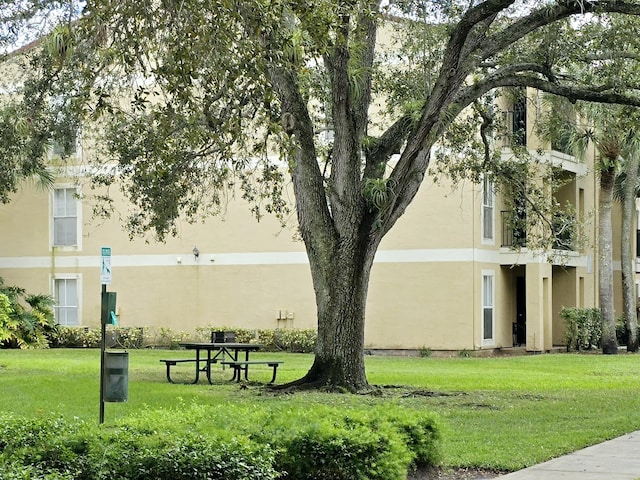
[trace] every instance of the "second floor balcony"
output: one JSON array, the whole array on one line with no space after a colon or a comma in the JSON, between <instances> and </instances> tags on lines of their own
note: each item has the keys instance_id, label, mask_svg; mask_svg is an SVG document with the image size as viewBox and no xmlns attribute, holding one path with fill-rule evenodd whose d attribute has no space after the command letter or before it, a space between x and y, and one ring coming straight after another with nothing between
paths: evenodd
<instances>
[{"instance_id":1,"label":"second floor balcony","mask_svg":"<svg viewBox=\"0 0 640 480\"><path fill-rule=\"evenodd\" d=\"M511 211L501 211L501 247L518 249L527 247L527 224L525 215L518 215ZM552 249L572 251L575 247L574 243L576 230L575 220L571 218L556 216L551 223L552 235Z\"/></svg>"},{"instance_id":2,"label":"second floor balcony","mask_svg":"<svg viewBox=\"0 0 640 480\"><path fill-rule=\"evenodd\" d=\"M522 248L526 247L526 230L524 227L525 219L516 217L513 211L501 211L501 247L514 248Z\"/></svg>"}]
</instances>

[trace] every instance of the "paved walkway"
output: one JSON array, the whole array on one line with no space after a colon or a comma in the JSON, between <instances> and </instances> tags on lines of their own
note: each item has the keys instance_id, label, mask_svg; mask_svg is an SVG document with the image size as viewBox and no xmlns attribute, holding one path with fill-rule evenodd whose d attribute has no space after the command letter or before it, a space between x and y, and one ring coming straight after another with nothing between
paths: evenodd
<instances>
[{"instance_id":1,"label":"paved walkway","mask_svg":"<svg viewBox=\"0 0 640 480\"><path fill-rule=\"evenodd\" d=\"M602 480L640 480L640 430L618 438L598 444L529 468L498 477L501 480Z\"/></svg>"}]
</instances>

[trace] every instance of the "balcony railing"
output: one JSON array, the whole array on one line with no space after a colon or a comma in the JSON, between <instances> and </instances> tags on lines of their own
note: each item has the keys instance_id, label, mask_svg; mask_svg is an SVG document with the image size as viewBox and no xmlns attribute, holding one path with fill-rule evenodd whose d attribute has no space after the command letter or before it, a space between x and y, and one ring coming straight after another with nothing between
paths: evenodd
<instances>
[{"instance_id":1,"label":"balcony railing","mask_svg":"<svg viewBox=\"0 0 640 480\"><path fill-rule=\"evenodd\" d=\"M502 237L501 246L510 248L517 247L526 247L526 232L524 228L513 225L520 222L514 221L514 211L501 211L501 219Z\"/></svg>"},{"instance_id":2,"label":"balcony railing","mask_svg":"<svg viewBox=\"0 0 640 480\"><path fill-rule=\"evenodd\" d=\"M521 147L527 145L527 140L526 103L515 105L515 110L503 111L502 114L502 120L505 131L500 134L503 147L513 147L517 146Z\"/></svg>"},{"instance_id":3,"label":"balcony railing","mask_svg":"<svg viewBox=\"0 0 640 480\"><path fill-rule=\"evenodd\" d=\"M554 218L552 225L553 235L554 237L553 248L557 250L574 250L575 222L572 218Z\"/></svg>"},{"instance_id":4,"label":"balcony railing","mask_svg":"<svg viewBox=\"0 0 640 480\"><path fill-rule=\"evenodd\" d=\"M502 235L501 246L511 248L526 247L527 243L526 226L526 222L524 218L514 218L514 211L501 211L501 223ZM553 244L553 248L557 250L574 250L575 222L572 218L557 218L552 222Z\"/></svg>"}]
</instances>

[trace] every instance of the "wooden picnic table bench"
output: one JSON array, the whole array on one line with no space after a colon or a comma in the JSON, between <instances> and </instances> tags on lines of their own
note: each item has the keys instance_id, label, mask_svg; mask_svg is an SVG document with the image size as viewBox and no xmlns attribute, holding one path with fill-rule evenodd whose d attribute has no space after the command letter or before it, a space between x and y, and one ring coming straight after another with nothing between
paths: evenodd
<instances>
[{"instance_id":1,"label":"wooden picnic table bench","mask_svg":"<svg viewBox=\"0 0 640 480\"><path fill-rule=\"evenodd\" d=\"M208 362L208 364L217 363L217 359L208 360L205 358L200 359L192 358L187 359L161 359L160 362L164 362L166 366L166 377L169 383L177 383L172 380L171 375L171 366L175 366L179 363L195 363L196 361L203 362ZM208 365L201 367L199 365L195 367L202 372L207 372Z\"/></svg>"},{"instance_id":2,"label":"wooden picnic table bench","mask_svg":"<svg viewBox=\"0 0 640 480\"><path fill-rule=\"evenodd\" d=\"M240 382L241 376L241 372L244 372L244 376L245 380L248 380L248 367L251 365L258 365L263 364L273 368L273 372L271 380L267 383L271 384L275 382L278 366L284 362L282 361L265 360L259 361L251 361L230 360L226 361L222 361L221 364L229 366L235 370L231 381L235 380L236 382Z\"/></svg>"},{"instance_id":3,"label":"wooden picnic table bench","mask_svg":"<svg viewBox=\"0 0 640 480\"><path fill-rule=\"evenodd\" d=\"M258 351L261 345L249 343L233 343L225 342L221 343L213 342L197 342L195 343L181 343L180 346L188 350L195 350L195 358L167 359L159 360L165 363L167 380L171 383L175 383L171 377L171 367L183 363L195 363L195 378L191 383L195 384L199 382L200 373L205 372L208 383L212 384L211 369L211 364L220 363L223 367L228 366L234 369L234 375L232 380L240 381L241 371L244 371L244 378L247 379L248 375L247 371L250 364L265 364L273 367L273 375L270 383L274 383L276 376L276 370L281 361L250 361L249 356L250 352Z\"/></svg>"}]
</instances>

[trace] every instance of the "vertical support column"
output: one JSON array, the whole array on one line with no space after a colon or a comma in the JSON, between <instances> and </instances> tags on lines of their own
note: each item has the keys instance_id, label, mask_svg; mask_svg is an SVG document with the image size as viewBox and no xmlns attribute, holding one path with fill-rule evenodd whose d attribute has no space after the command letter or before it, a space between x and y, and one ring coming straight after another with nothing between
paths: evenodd
<instances>
[{"instance_id":1,"label":"vertical support column","mask_svg":"<svg viewBox=\"0 0 640 480\"><path fill-rule=\"evenodd\" d=\"M551 284L552 272L550 263L528 263L526 266L526 310L527 314L526 325L526 351L539 352L550 349L552 344L552 314L551 301L552 297Z\"/></svg>"},{"instance_id":2,"label":"vertical support column","mask_svg":"<svg viewBox=\"0 0 640 480\"><path fill-rule=\"evenodd\" d=\"M542 278L542 291L543 301L542 305L543 309L542 313L543 317L543 339L542 349L545 351L551 351L553 344L553 310L552 306L553 290L552 292L553 277L550 271L550 275Z\"/></svg>"}]
</instances>

